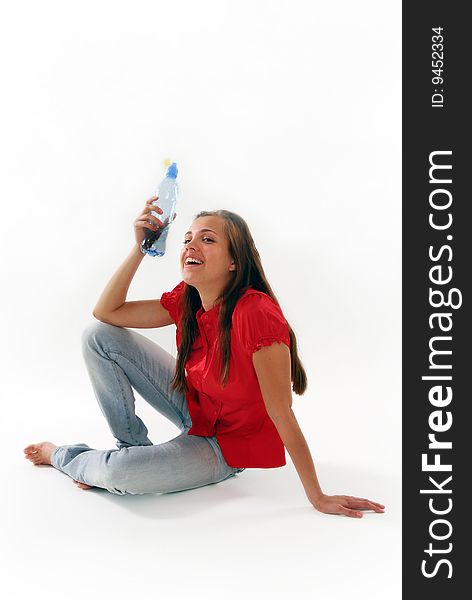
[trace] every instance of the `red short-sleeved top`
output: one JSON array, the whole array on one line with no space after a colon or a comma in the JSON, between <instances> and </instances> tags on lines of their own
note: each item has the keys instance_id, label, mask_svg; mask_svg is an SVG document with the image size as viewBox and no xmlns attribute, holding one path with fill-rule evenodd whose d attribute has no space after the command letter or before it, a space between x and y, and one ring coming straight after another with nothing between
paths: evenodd
<instances>
[{"instance_id":1,"label":"red short-sleeved top","mask_svg":"<svg viewBox=\"0 0 472 600\"><path fill-rule=\"evenodd\" d=\"M250 288L240 297L235 306L232 317L230 368L228 380L225 389L219 383L219 358L217 350L219 304L206 312L201 306L196 315L199 331L186 365L186 379L189 389L186 395L192 426L187 434L194 435L216 437L227 464L235 468L270 468L284 466L286 462L284 445L273 422L268 415L252 361L252 354L263 346L278 342L285 343L290 349L290 336L287 323L279 306L267 294ZM177 325L176 337L177 349L181 342L181 308L179 302L186 284L182 280L172 291L162 294L160 301Z\"/></svg>"}]
</instances>

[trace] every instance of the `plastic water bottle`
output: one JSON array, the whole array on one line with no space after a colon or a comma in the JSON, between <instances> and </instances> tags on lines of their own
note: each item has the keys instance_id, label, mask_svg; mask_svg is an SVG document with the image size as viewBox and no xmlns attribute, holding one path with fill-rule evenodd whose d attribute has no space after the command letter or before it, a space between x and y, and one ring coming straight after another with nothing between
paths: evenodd
<instances>
[{"instance_id":1,"label":"plastic water bottle","mask_svg":"<svg viewBox=\"0 0 472 600\"><path fill-rule=\"evenodd\" d=\"M161 215L155 211L151 211L152 215L158 218L162 221L164 226L156 231L149 230L141 244L141 251L145 254L152 256L164 256L166 249L166 240L170 226L174 218L174 213L179 193L178 185L176 179L178 172L177 165L174 161L167 169L166 177L162 181L154 195L159 197L151 204L157 205L164 211Z\"/></svg>"}]
</instances>

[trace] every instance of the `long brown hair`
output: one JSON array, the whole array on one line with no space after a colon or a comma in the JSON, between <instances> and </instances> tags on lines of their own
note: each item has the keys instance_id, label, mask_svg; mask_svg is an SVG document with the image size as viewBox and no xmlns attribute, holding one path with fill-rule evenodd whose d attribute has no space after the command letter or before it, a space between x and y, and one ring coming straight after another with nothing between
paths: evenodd
<instances>
[{"instance_id":1,"label":"long brown hair","mask_svg":"<svg viewBox=\"0 0 472 600\"><path fill-rule=\"evenodd\" d=\"M228 244L229 253L236 266L233 276L217 299L221 302L219 314L219 336L218 341L221 362L220 377L222 388L226 386L229 374L230 352L230 334L233 310L240 296L249 288L264 292L271 297L276 304L280 306L265 276L260 257L247 224L244 219L234 212L222 209L214 211L201 211L193 218L216 216L224 219L224 231ZM195 314L202 305L199 293L195 287L185 284L181 299L182 317L180 325L181 329L181 341L177 356L176 369L172 382L172 388L182 393L188 390L185 375L185 365L199 331ZM305 392L307 385L306 373L298 356L296 336L288 323L290 338L291 372L292 390L300 396Z\"/></svg>"}]
</instances>

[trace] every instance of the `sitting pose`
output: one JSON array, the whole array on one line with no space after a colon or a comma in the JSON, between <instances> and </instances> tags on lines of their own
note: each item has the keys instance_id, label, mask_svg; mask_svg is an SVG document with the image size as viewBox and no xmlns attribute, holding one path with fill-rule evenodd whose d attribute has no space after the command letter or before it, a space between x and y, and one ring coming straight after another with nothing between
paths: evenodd
<instances>
[{"instance_id":1,"label":"sitting pose","mask_svg":"<svg viewBox=\"0 0 472 600\"><path fill-rule=\"evenodd\" d=\"M361 518L363 509L384 512L384 506L368 499L342 495L326 495L321 489L309 449L292 409L292 392L302 395L307 387L306 374L298 355L296 337L286 320L264 273L259 255L246 222L235 213L225 210L198 213L186 234L180 256L181 282L158 300L126 301L129 286L144 256L140 248L147 230L163 228L163 223L150 212L162 213L152 197L147 201L143 212L134 222L136 245L106 286L93 312L97 320L84 330L82 340L85 363L99 405L116 440L117 449L96 450L83 443L60 446L47 442L29 445L24 450L26 458L36 465L49 464L71 477L83 489L98 487L115 494L169 493L219 483L249 468L274 468L286 465L285 447L289 453L310 502L318 511ZM154 408L178 427L180 434L166 443L153 444L143 421L136 415L133 388ZM146 337L128 328L158 328L172 324L176 326L177 359Z\"/></svg>"}]
</instances>

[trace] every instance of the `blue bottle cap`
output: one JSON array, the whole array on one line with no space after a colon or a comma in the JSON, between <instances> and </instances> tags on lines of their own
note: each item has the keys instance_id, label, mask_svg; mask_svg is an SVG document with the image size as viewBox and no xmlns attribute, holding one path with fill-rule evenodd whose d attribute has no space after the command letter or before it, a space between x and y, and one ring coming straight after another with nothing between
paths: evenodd
<instances>
[{"instance_id":1,"label":"blue bottle cap","mask_svg":"<svg viewBox=\"0 0 472 600\"><path fill-rule=\"evenodd\" d=\"M174 161L168 168L167 170L166 177L176 179L178 172L177 165Z\"/></svg>"}]
</instances>

